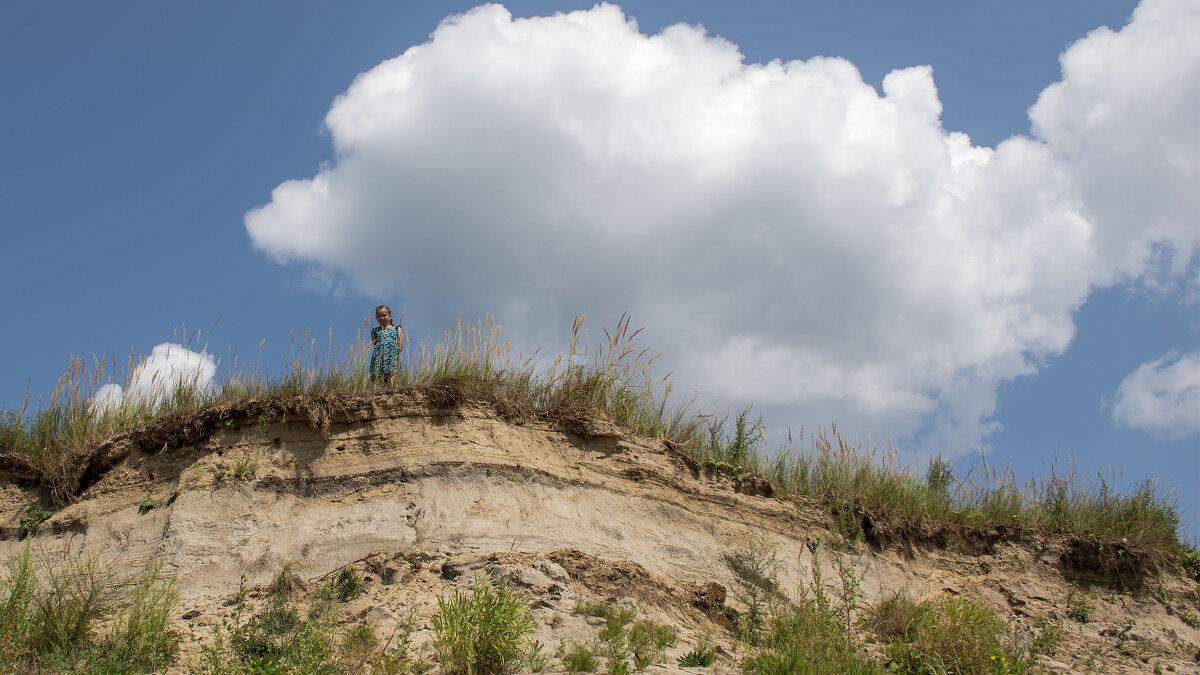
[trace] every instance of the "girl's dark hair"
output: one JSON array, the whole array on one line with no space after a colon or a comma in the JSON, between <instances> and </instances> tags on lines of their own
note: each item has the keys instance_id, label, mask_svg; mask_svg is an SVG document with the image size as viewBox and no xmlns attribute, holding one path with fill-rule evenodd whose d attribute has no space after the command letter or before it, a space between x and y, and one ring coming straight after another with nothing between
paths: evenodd
<instances>
[{"instance_id":1,"label":"girl's dark hair","mask_svg":"<svg viewBox=\"0 0 1200 675\"><path fill-rule=\"evenodd\" d=\"M377 312L382 309L386 309L389 313L390 315L391 311L390 306L383 304L376 306L376 312Z\"/></svg>"}]
</instances>

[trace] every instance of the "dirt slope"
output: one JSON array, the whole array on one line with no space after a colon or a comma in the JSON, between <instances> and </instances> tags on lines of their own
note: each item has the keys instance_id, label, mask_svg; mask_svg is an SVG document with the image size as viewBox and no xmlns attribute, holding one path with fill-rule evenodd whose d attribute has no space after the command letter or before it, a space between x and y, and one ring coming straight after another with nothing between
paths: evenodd
<instances>
[{"instance_id":1,"label":"dirt slope","mask_svg":"<svg viewBox=\"0 0 1200 675\"><path fill-rule=\"evenodd\" d=\"M419 622L413 648L431 653L429 624L439 592L472 585L479 571L501 576L535 594L540 625L537 638L551 649L565 638L587 639L597 628L572 611L580 600L606 600L631 606L644 616L679 627L681 640L652 672L696 672L671 665L705 633L721 647L715 672L737 672L740 653L725 607L738 609L741 582L728 562L753 539L775 547L784 592L809 580L815 559L830 571L837 560L852 563L862 576L861 601L868 606L893 590L905 589L917 597L967 593L996 608L1018 630L1046 617L1065 626L1064 644L1040 666L1050 672L1151 672L1153 667L1200 674L1200 631L1181 620L1181 611L1200 614L1198 585L1167 574L1121 580L1131 591L1082 564L1066 542L982 539L933 543L905 542L835 551L826 513L814 504L774 498L766 485L751 480L738 486L727 474L713 474L661 441L636 437L601 421L584 421L571 433L544 421L514 422L483 404L437 405L422 394L410 393L358 403L334 416L326 431L315 430L304 416L240 416L195 443L164 449L125 439L108 448L109 458L78 501L56 512L34 537L36 547L89 546L132 566L160 556L179 580L179 627L203 637L224 616L244 574L249 587L265 587L285 564L309 583L351 565L367 576L367 592L344 607L346 621L366 619L385 637L411 615ZM0 556L18 551L17 526L21 509L45 498L36 489L11 481L0 485ZM1069 618L1065 607L1072 592L1088 598L1092 610L1087 624ZM138 509L148 494L155 507ZM563 670L552 657L545 669Z\"/></svg>"}]
</instances>

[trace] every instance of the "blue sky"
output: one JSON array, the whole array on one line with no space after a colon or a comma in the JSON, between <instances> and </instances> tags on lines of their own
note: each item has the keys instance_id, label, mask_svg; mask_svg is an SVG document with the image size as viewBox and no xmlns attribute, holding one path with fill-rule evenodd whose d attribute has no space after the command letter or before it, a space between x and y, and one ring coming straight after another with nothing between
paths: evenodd
<instances>
[{"instance_id":1,"label":"blue sky","mask_svg":"<svg viewBox=\"0 0 1200 675\"><path fill-rule=\"evenodd\" d=\"M628 310L677 382L711 410L753 402L771 431L829 426L894 443L905 452L945 452L966 469L984 445L991 461L1008 461L1020 478L1045 476L1051 458L1073 456L1082 474L1119 466L1127 486L1154 475L1178 493L1185 518L1200 510L1200 319L1197 309L1197 127L1188 111L1200 106L1200 34L1194 1L1046 3L778 3L630 2L596 10L586 3L514 2L438 26L472 3L17 4L0 9L1 220L6 235L0 274L7 289L0 407L19 408L25 393L47 394L72 355L144 355L188 326L225 369L232 358L281 368L293 327L346 345L376 302L390 302L417 336L441 334L460 313L470 320L491 311L519 345L564 348L573 314L587 312L594 330ZM523 22L577 9L585 14ZM1059 57L1075 54L1066 75Z\"/></svg>"}]
</instances>

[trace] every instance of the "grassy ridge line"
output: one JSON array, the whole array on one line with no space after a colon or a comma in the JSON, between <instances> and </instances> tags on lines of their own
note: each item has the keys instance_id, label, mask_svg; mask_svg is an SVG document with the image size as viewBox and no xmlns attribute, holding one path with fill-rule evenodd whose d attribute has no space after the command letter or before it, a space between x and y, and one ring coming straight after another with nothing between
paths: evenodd
<instances>
[{"instance_id":1,"label":"grassy ridge line","mask_svg":"<svg viewBox=\"0 0 1200 675\"><path fill-rule=\"evenodd\" d=\"M406 348L395 388L439 388L458 397L489 401L514 416L536 415L567 422L601 414L638 433L668 439L702 463L740 479L754 473L768 478L780 494L813 497L827 506L846 535L938 536L957 532L989 530L1004 535L1028 530L1071 535L1117 551L1148 555L1158 560L1174 559L1185 549L1178 537L1179 519L1174 502L1147 482L1130 494L1114 493L1102 477L1098 482L1080 478L1077 472L1019 485L1011 471L985 467L959 479L947 463L935 459L924 478L905 469L894 450L848 442L835 429L809 437L811 450L801 451L791 444L764 458L761 421L751 420L745 410L733 420L700 416L690 402L671 399L670 374L659 379L649 373L656 354L634 347L637 334L624 316L600 346L583 345L583 317L575 318L569 350L545 369L537 363L537 355L513 358L511 344L501 338L499 325L486 318L474 326L460 324L435 345ZM0 413L0 469L26 466L63 501L72 497L71 480L79 475L81 458L115 434L142 430L162 419L205 419L218 409L233 410L272 400L294 409L311 408L309 418L315 425L328 424L329 408L339 397L368 396L381 390L370 382L367 347L359 341L342 360L321 359L314 341L303 335L298 358L288 360L280 376L236 371L216 386L205 388L185 382L152 398L128 398L100 410L89 402L105 371L102 362L90 375L83 360L74 360L47 405L27 416L24 410Z\"/></svg>"}]
</instances>

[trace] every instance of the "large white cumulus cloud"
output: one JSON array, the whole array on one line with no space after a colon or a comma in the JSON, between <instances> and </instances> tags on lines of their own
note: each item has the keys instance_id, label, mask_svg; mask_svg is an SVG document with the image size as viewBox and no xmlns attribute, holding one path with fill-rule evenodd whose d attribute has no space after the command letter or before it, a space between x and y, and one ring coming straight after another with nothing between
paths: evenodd
<instances>
[{"instance_id":1,"label":"large white cumulus cloud","mask_svg":"<svg viewBox=\"0 0 1200 675\"><path fill-rule=\"evenodd\" d=\"M183 345L172 343L163 343L154 347L149 355L141 358L132 370L125 386L118 384L108 384L99 388L90 401L94 409L102 411L117 406L123 401L153 405L159 405L180 386L193 387L202 391L210 387L217 368L215 359L207 353L191 351Z\"/></svg>"},{"instance_id":2,"label":"large white cumulus cloud","mask_svg":"<svg viewBox=\"0 0 1200 675\"><path fill-rule=\"evenodd\" d=\"M757 402L777 424L838 424L956 454L975 448L991 429L996 387L1066 349L1074 332L1072 315L1093 286L1142 269L1121 244L1170 243L1188 257L1196 242L1177 221L1184 198L1148 208L1157 230L1097 217L1093 192L1115 199L1104 184L1109 152L1091 148L1090 132L1074 118L1125 98L1120 83L1077 85L1098 64L1065 58L1066 80L1034 108L1036 137L1015 137L989 149L941 127L941 107L930 67L892 71L878 93L847 60L832 58L747 65L735 45L683 24L648 37L615 6L516 21L503 7L489 4L443 22L428 42L361 74L326 116L337 159L313 178L278 185L269 203L245 215L253 244L282 262L299 261L344 274L366 293L401 291L409 317L425 316L430 325L451 325L455 316L497 315L509 334L539 341L561 333L575 312L613 318L629 310L685 386L710 397ZM1169 2L1149 3L1117 38L1152 44L1159 31L1187 30L1169 21L1142 35L1133 30L1145 14L1186 10ZM1124 119L1129 149L1181 129L1149 127ZM1134 169L1153 172L1174 161L1196 179L1184 150ZM1157 62L1159 89L1177 89L1175 67ZM1127 184L1131 202L1156 199L1135 181ZM1128 119L1149 109L1116 106L1114 114ZM1178 38L1174 56L1195 47ZM1110 38L1097 32L1080 44Z\"/></svg>"},{"instance_id":3,"label":"large white cumulus cloud","mask_svg":"<svg viewBox=\"0 0 1200 675\"><path fill-rule=\"evenodd\" d=\"M1193 352L1182 356L1172 355L1144 364L1124 380L1118 389L1113 408L1113 417L1117 422L1126 426L1145 430L1161 436L1179 438L1200 432L1200 352Z\"/></svg>"}]
</instances>

